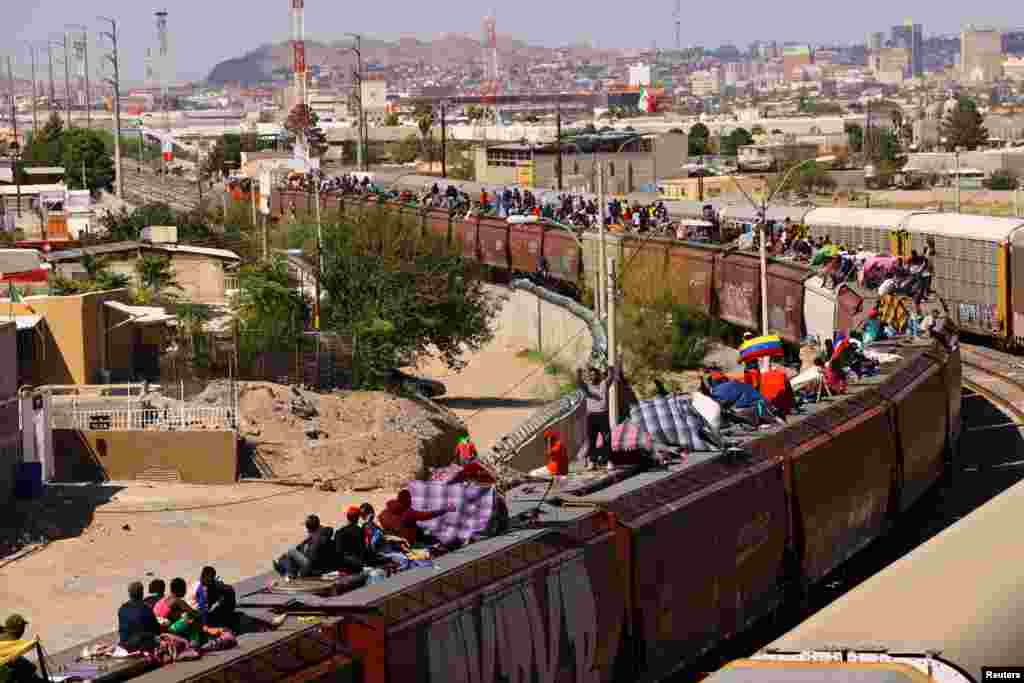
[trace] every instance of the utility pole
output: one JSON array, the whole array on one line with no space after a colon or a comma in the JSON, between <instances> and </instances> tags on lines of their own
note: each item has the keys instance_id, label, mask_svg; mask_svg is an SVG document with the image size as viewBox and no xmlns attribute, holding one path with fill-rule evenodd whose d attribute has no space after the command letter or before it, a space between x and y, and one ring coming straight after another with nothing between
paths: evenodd
<instances>
[{"instance_id":1,"label":"utility pole","mask_svg":"<svg viewBox=\"0 0 1024 683\"><path fill-rule=\"evenodd\" d=\"M442 132L441 151L442 178L447 178L447 169L446 148L447 144L446 131L446 103L442 100L440 104L441 110L441 134Z\"/></svg>"},{"instance_id":2,"label":"utility pole","mask_svg":"<svg viewBox=\"0 0 1024 683\"><path fill-rule=\"evenodd\" d=\"M321 292L321 280L324 271L323 254L323 245L321 211L319 180L315 179L316 199L317 241L318 270L315 282L314 328L319 334L320 328L320 322L321 310L320 306ZM318 351L319 347L320 338L318 333Z\"/></svg>"},{"instance_id":3,"label":"utility pole","mask_svg":"<svg viewBox=\"0 0 1024 683\"><path fill-rule=\"evenodd\" d=\"M88 47L88 32L86 27L78 24L68 24L65 28L72 28L80 30L82 34L82 53L84 69L84 86L85 90L84 94L86 119L88 128L91 128L91 96L89 76Z\"/></svg>"},{"instance_id":4,"label":"utility pole","mask_svg":"<svg viewBox=\"0 0 1024 683\"><path fill-rule=\"evenodd\" d=\"M614 377L615 370L618 364L616 325L616 266L614 257L608 257L606 264L607 273L606 294L608 305L607 329L608 349L608 372ZM610 433L615 431L618 421L618 383L616 379L609 384L609 407Z\"/></svg>"},{"instance_id":5,"label":"utility pole","mask_svg":"<svg viewBox=\"0 0 1024 683\"><path fill-rule=\"evenodd\" d=\"M560 98L556 93L556 149L557 153L556 162L557 183L556 188L559 192L563 190L563 161L561 141L562 134L561 121L561 115Z\"/></svg>"},{"instance_id":6,"label":"utility pole","mask_svg":"<svg viewBox=\"0 0 1024 683\"><path fill-rule=\"evenodd\" d=\"M355 75L356 85L356 93L358 109L358 135L359 141L357 153L357 164L360 171L365 171L366 167L365 160L366 132L362 85L363 85L363 69L361 51L361 34L348 33L347 35L351 37L355 40L355 46L349 48L356 54L357 60L357 70Z\"/></svg>"},{"instance_id":7,"label":"utility pole","mask_svg":"<svg viewBox=\"0 0 1024 683\"><path fill-rule=\"evenodd\" d=\"M66 105L67 119L67 125L69 129L73 127L71 112L71 94L70 71L70 60L68 46L68 35L65 31L63 38L65 77Z\"/></svg>"},{"instance_id":8,"label":"utility pole","mask_svg":"<svg viewBox=\"0 0 1024 683\"><path fill-rule=\"evenodd\" d=\"M32 106L33 128L33 135L38 135L39 128L38 121L38 103L36 67L36 50L35 46L30 44L29 49L31 58L32 78Z\"/></svg>"},{"instance_id":9,"label":"utility pole","mask_svg":"<svg viewBox=\"0 0 1024 683\"><path fill-rule=\"evenodd\" d=\"M17 210L17 214L20 219L21 216L21 204L20 181L17 164L18 158L20 155L20 145L18 142L18 137L16 111L16 103L14 81L11 58L8 55L7 60L8 77L10 90L10 109L13 133L13 149L11 150L12 168L12 174L16 183Z\"/></svg>"},{"instance_id":10,"label":"utility pole","mask_svg":"<svg viewBox=\"0 0 1024 683\"><path fill-rule=\"evenodd\" d=\"M49 63L49 92L48 109L51 115L52 114L56 99L55 98L54 66L53 64L52 45L53 45L51 41L47 41L47 47Z\"/></svg>"},{"instance_id":11,"label":"utility pole","mask_svg":"<svg viewBox=\"0 0 1024 683\"><path fill-rule=\"evenodd\" d=\"M116 182L115 187L118 198L123 198L123 175L121 151L121 124L119 78L118 38L117 22L113 19L101 17L99 18L111 24L111 32L101 32L100 36L105 36L112 42L111 52L104 56L112 64L113 74L113 79L104 79L113 88L113 105L115 117L115 130L114 141ZM140 127L140 141L142 135Z\"/></svg>"},{"instance_id":12,"label":"utility pole","mask_svg":"<svg viewBox=\"0 0 1024 683\"><path fill-rule=\"evenodd\" d=\"M600 238L599 249L599 279L600 285L595 295L595 304L600 298L600 308L601 314L608 314L608 304L606 295L607 271L606 273L607 259L606 230L605 209L606 211L604 161L597 162L599 233Z\"/></svg>"}]
</instances>

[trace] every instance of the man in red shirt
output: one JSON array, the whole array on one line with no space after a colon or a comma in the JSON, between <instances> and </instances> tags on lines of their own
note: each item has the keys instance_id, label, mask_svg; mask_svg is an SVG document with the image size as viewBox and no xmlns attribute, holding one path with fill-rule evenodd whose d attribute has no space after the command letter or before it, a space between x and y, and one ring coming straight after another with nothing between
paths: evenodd
<instances>
[{"instance_id":1,"label":"man in red shirt","mask_svg":"<svg viewBox=\"0 0 1024 683\"><path fill-rule=\"evenodd\" d=\"M407 490L401 490L396 499L389 501L378 519L384 532L403 537L411 546L425 539L424 533L418 526L418 522L431 520L451 512L455 512L457 508L453 505L434 511L418 511L413 509L411 493Z\"/></svg>"}]
</instances>

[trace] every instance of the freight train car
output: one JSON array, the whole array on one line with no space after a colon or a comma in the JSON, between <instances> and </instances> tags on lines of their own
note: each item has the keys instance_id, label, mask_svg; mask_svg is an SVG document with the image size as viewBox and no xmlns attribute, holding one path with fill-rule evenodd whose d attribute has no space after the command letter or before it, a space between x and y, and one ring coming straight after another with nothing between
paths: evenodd
<instances>
[{"instance_id":1,"label":"freight train car","mask_svg":"<svg viewBox=\"0 0 1024 683\"><path fill-rule=\"evenodd\" d=\"M1024 512L1024 483L1019 483L853 589L757 654L753 660L802 661L826 659L850 662L868 662L886 659L913 663L920 670L928 666L929 653L936 669L951 670L979 681L985 680L982 667L1020 667L1024 644L1024 574L1020 569L1024 555L1014 533ZM762 668L739 665L751 682L780 680ZM738 679L716 675L710 680L723 682Z\"/></svg>"},{"instance_id":2,"label":"freight train car","mask_svg":"<svg viewBox=\"0 0 1024 683\"><path fill-rule=\"evenodd\" d=\"M918 342L889 349L900 357L871 382L853 386L849 395L820 402L787 424L750 434L741 444L742 453L696 452L663 469L598 473L589 478L569 477L550 487L534 482L515 487L505 497L513 528L435 558L431 567L414 568L342 595L323 597L268 590L269 574L235 584L240 609L253 621L272 621L276 613L320 615L321 623L311 625L289 618L274 631L242 635L236 649L166 666L138 678L140 683L245 681L249 683L343 680L355 683L488 683L531 680L582 683L660 680L773 611L789 589L814 584L886 530L943 466L956 416L944 406L960 396L958 356L930 343ZM904 605L900 619L920 608L939 629L945 568L928 581L929 594L920 605ZM112 660L96 681L110 680L145 661ZM70 674L79 666L80 645L55 658ZM866 623L891 618L884 603L865 615ZM1000 617L1011 614L995 601L986 609ZM990 548L979 548L978 561L989 562ZM1007 542L996 559L1009 561ZM575 411L558 419L574 421L582 414ZM961 587L971 582L969 570L960 576Z\"/></svg>"},{"instance_id":3,"label":"freight train car","mask_svg":"<svg viewBox=\"0 0 1024 683\"><path fill-rule=\"evenodd\" d=\"M879 209L782 207L769 208L768 220L782 221L787 218L806 226L812 237L829 237L834 243L908 257L913 249L922 254L927 246L933 247L934 291L950 305L950 315L960 328L1016 349L1024 345L1024 219ZM609 233L606 238L607 253L618 259L626 290L640 301L649 300L660 291L671 290L677 299L737 324L756 329L761 327L760 269L756 254L701 244ZM405 212L422 228L445 236L453 243L458 242L465 257L497 269L519 274L538 273L545 264L550 281L572 286L597 287L598 260L597 235L593 231L581 234L550 222L513 224L498 218L458 215L442 210L387 203L387 207ZM790 261L771 259L767 278L770 328L791 342L799 342L808 333L804 288L812 269ZM687 217L701 218L706 203L715 207L725 232L732 234L757 221L757 214L750 207L696 202L676 202ZM316 202L312 193L285 193L271 205L286 216L292 207L311 214ZM374 202L321 197L330 214L363 210ZM841 310L842 321L855 325L859 311ZM860 299L852 289L838 304L844 307Z\"/></svg>"}]
</instances>

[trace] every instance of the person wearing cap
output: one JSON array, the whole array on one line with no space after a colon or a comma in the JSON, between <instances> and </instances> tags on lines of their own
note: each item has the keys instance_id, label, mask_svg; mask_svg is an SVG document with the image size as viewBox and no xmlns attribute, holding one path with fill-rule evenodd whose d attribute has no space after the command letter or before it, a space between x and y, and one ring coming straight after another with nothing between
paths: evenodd
<instances>
[{"instance_id":1,"label":"person wearing cap","mask_svg":"<svg viewBox=\"0 0 1024 683\"><path fill-rule=\"evenodd\" d=\"M360 525L361 511L358 506L349 506L346 511L347 524L339 529L335 535L335 557L338 568L346 572L357 573L362 572L366 562L366 545L362 528Z\"/></svg>"},{"instance_id":2,"label":"person wearing cap","mask_svg":"<svg viewBox=\"0 0 1024 683\"><path fill-rule=\"evenodd\" d=\"M389 500L380 518L380 524L386 533L392 534L403 538L411 545L429 540L423 529L418 526L419 522L431 520L449 513L456 512L456 506L452 505L433 511L421 511L414 509L410 490L403 489L395 499Z\"/></svg>"},{"instance_id":3,"label":"person wearing cap","mask_svg":"<svg viewBox=\"0 0 1024 683\"><path fill-rule=\"evenodd\" d=\"M18 656L0 667L0 681L7 683L35 683L45 680L37 674L36 665L23 656ZM21 614L11 614L4 622L3 629L0 633L0 641L10 642L23 640L28 622Z\"/></svg>"}]
</instances>

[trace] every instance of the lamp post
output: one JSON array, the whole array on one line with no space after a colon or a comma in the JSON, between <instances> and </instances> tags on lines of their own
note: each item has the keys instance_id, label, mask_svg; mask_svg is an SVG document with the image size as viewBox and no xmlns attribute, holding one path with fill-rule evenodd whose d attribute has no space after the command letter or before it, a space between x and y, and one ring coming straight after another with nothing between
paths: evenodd
<instances>
[{"instance_id":1,"label":"lamp post","mask_svg":"<svg viewBox=\"0 0 1024 683\"><path fill-rule=\"evenodd\" d=\"M772 201L797 170L812 163L831 163L836 159L830 155L802 161L792 166L785 174L780 182L770 194L766 193L760 207L736 180L734 175L729 175L730 179L759 214L759 253L760 269L762 334L769 334L769 319L767 289L767 254L766 249L767 209ZM763 362L768 362L765 358Z\"/></svg>"},{"instance_id":2,"label":"lamp post","mask_svg":"<svg viewBox=\"0 0 1024 683\"><path fill-rule=\"evenodd\" d=\"M960 155L964 150L962 146L957 146L954 151L955 167L955 175L954 179L955 185L955 205L957 214L961 213L961 189L960 166Z\"/></svg>"}]
</instances>

